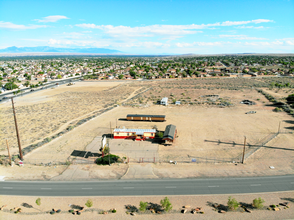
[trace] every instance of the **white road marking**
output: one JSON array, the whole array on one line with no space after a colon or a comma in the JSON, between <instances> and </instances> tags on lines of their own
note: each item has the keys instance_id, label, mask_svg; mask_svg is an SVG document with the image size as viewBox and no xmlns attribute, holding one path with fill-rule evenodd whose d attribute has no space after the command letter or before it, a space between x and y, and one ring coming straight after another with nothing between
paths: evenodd
<instances>
[{"instance_id":1,"label":"white road marking","mask_svg":"<svg viewBox=\"0 0 294 220\"><path fill-rule=\"evenodd\" d=\"M13 187L3 187L3 189L13 189Z\"/></svg>"},{"instance_id":2,"label":"white road marking","mask_svg":"<svg viewBox=\"0 0 294 220\"><path fill-rule=\"evenodd\" d=\"M84 190L91 190L93 188L81 188Z\"/></svg>"},{"instance_id":3,"label":"white road marking","mask_svg":"<svg viewBox=\"0 0 294 220\"><path fill-rule=\"evenodd\" d=\"M261 184L252 184L249 186L261 186Z\"/></svg>"},{"instance_id":4,"label":"white road marking","mask_svg":"<svg viewBox=\"0 0 294 220\"><path fill-rule=\"evenodd\" d=\"M134 187L122 187L125 189L134 189Z\"/></svg>"},{"instance_id":5,"label":"white road marking","mask_svg":"<svg viewBox=\"0 0 294 220\"><path fill-rule=\"evenodd\" d=\"M220 187L218 186L207 186L210 187Z\"/></svg>"},{"instance_id":6,"label":"white road marking","mask_svg":"<svg viewBox=\"0 0 294 220\"><path fill-rule=\"evenodd\" d=\"M168 187L164 187L167 188L178 188L175 186L166 186Z\"/></svg>"},{"instance_id":7,"label":"white road marking","mask_svg":"<svg viewBox=\"0 0 294 220\"><path fill-rule=\"evenodd\" d=\"M51 188L40 188L43 190L51 190Z\"/></svg>"}]
</instances>

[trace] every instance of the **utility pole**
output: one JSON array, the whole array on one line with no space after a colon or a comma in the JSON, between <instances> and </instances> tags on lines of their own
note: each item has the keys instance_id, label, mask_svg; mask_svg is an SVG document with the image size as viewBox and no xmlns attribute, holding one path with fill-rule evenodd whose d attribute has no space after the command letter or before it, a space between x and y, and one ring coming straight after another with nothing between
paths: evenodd
<instances>
[{"instance_id":1,"label":"utility pole","mask_svg":"<svg viewBox=\"0 0 294 220\"><path fill-rule=\"evenodd\" d=\"M6 138L7 150L8 150L9 162L10 166L12 164L11 159L11 157L9 149L8 140Z\"/></svg>"},{"instance_id":2,"label":"utility pole","mask_svg":"<svg viewBox=\"0 0 294 220\"><path fill-rule=\"evenodd\" d=\"M244 144L243 153L242 160L242 164L244 164L245 148L246 142L246 136L244 136Z\"/></svg>"},{"instance_id":3,"label":"utility pole","mask_svg":"<svg viewBox=\"0 0 294 220\"><path fill-rule=\"evenodd\" d=\"M16 115L14 106L13 97L11 98L13 111L15 124L17 137L19 149L20 159L23 160L23 156L21 146L19 135L17 123Z\"/></svg>"},{"instance_id":4,"label":"utility pole","mask_svg":"<svg viewBox=\"0 0 294 220\"><path fill-rule=\"evenodd\" d=\"M109 167L111 165L110 162L110 150L109 139L107 139L108 146L108 150L109 160Z\"/></svg>"},{"instance_id":5,"label":"utility pole","mask_svg":"<svg viewBox=\"0 0 294 220\"><path fill-rule=\"evenodd\" d=\"M279 122L278 134L279 132L280 134L280 128L281 122Z\"/></svg>"},{"instance_id":6,"label":"utility pole","mask_svg":"<svg viewBox=\"0 0 294 220\"><path fill-rule=\"evenodd\" d=\"M111 124L111 120L110 123L110 134L112 134Z\"/></svg>"}]
</instances>

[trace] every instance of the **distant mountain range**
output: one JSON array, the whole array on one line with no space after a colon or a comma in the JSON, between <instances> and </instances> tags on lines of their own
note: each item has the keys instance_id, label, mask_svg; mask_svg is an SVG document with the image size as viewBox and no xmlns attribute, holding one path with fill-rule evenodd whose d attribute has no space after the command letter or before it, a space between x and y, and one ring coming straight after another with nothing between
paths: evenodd
<instances>
[{"instance_id":1,"label":"distant mountain range","mask_svg":"<svg viewBox=\"0 0 294 220\"><path fill-rule=\"evenodd\" d=\"M58 48L46 46L30 47L17 47L14 46L3 49L0 49L0 53L40 53L38 52L47 53L90 53L105 54L122 53L121 51L108 49L102 48Z\"/></svg>"}]
</instances>

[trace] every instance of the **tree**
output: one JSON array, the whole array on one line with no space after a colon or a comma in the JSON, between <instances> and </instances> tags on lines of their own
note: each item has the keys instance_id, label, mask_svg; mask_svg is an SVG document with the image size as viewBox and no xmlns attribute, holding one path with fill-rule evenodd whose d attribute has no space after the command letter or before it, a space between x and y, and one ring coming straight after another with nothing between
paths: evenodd
<instances>
[{"instance_id":1,"label":"tree","mask_svg":"<svg viewBox=\"0 0 294 220\"><path fill-rule=\"evenodd\" d=\"M140 205L139 209L140 211L145 212L147 208L148 204L149 203L145 202L140 201Z\"/></svg>"},{"instance_id":2,"label":"tree","mask_svg":"<svg viewBox=\"0 0 294 220\"><path fill-rule=\"evenodd\" d=\"M61 79L62 77L59 73L57 76L58 79Z\"/></svg>"},{"instance_id":3,"label":"tree","mask_svg":"<svg viewBox=\"0 0 294 220\"><path fill-rule=\"evenodd\" d=\"M28 82L27 80L24 84L27 88L30 84L29 80Z\"/></svg>"},{"instance_id":4,"label":"tree","mask_svg":"<svg viewBox=\"0 0 294 220\"><path fill-rule=\"evenodd\" d=\"M49 79L44 79L44 82L47 82L48 80Z\"/></svg>"},{"instance_id":5,"label":"tree","mask_svg":"<svg viewBox=\"0 0 294 220\"><path fill-rule=\"evenodd\" d=\"M161 205L165 211L169 211L172 210L173 206L172 208L172 205L167 197L164 198L164 199L160 201Z\"/></svg>"},{"instance_id":6,"label":"tree","mask_svg":"<svg viewBox=\"0 0 294 220\"><path fill-rule=\"evenodd\" d=\"M121 75L118 76L119 79L121 79L125 76L121 74Z\"/></svg>"},{"instance_id":7,"label":"tree","mask_svg":"<svg viewBox=\"0 0 294 220\"><path fill-rule=\"evenodd\" d=\"M89 198L85 204L88 208L92 207L93 205L93 201L90 199Z\"/></svg>"},{"instance_id":8,"label":"tree","mask_svg":"<svg viewBox=\"0 0 294 220\"><path fill-rule=\"evenodd\" d=\"M263 208L263 204L265 201L259 197L259 198L254 199L253 202L253 207L258 208L256 209L260 209Z\"/></svg>"},{"instance_id":9,"label":"tree","mask_svg":"<svg viewBox=\"0 0 294 220\"><path fill-rule=\"evenodd\" d=\"M227 204L230 210L236 210L238 208L239 204L236 200L235 198L231 198L231 195L228 200Z\"/></svg>"},{"instance_id":10,"label":"tree","mask_svg":"<svg viewBox=\"0 0 294 220\"><path fill-rule=\"evenodd\" d=\"M4 88L7 90L12 90L18 88L18 86L12 82L9 82L5 84Z\"/></svg>"},{"instance_id":11,"label":"tree","mask_svg":"<svg viewBox=\"0 0 294 220\"><path fill-rule=\"evenodd\" d=\"M36 203L39 207L41 204L41 199L39 197L36 201Z\"/></svg>"},{"instance_id":12,"label":"tree","mask_svg":"<svg viewBox=\"0 0 294 220\"><path fill-rule=\"evenodd\" d=\"M31 75L29 75L25 78L28 80L31 80Z\"/></svg>"}]
</instances>

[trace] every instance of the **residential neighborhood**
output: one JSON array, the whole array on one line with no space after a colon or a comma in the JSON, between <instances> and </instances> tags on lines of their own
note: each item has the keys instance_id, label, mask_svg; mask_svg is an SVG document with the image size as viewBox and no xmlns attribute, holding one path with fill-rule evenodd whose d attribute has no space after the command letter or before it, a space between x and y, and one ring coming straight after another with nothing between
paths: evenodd
<instances>
[{"instance_id":1,"label":"residential neighborhood","mask_svg":"<svg viewBox=\"0 0 294 220\"><path fill-rule=\"evenodd\" d=\"M91 56L69 57L64 56L52 57L48 57L18 58L0 58L0 79L1 93L10 90L18 90L26 87L35 88L47 82L57 81L61 79L68 79L76 77L80 77L85 80L122 80L145 79L164 79L185 78L208 77L254 77L293 76L294 72L294 60L293 56L269 56L265 55L261 56L253 55L232 55L228 56L205 56L201 57L193 56L158 56L143 57L139 56L130 57L126 56L116 57L101 56L103 57Z\"/></svg>"}]
</instances>

